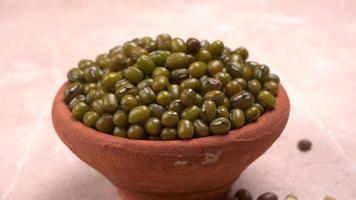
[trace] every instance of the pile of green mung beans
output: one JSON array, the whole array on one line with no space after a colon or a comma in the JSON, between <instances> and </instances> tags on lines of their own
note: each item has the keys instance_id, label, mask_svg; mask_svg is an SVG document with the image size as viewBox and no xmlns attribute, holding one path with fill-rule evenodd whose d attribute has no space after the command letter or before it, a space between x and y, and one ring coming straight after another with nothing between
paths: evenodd
<instances>
[{"instance_id":1,"label":"pile of green mung beans","mask_svg":"<svg viewBox=\"0 0 356 200\"><path fill-rule=\"evenodd\" d=\"M111 49L108 53L98 55L95 60L84 59L80 61L77 67L71 69L67 74L68 82L64 92L65 100L74 117L89 127L95 128L99 131L116 136L134 139L165 140L188 139L216 135L226 134L232 129L240 128L246 124L256 121L263 113L275 108L279 85L279 77L271 73L268 66L247 60L249 53L243 46L233 50L227 47L219 40L211 42L190 38L186 42L180 38L173 38L167 34L160 34L154 39L150 37L135 38Z\"/></svg>"}]
</instances>

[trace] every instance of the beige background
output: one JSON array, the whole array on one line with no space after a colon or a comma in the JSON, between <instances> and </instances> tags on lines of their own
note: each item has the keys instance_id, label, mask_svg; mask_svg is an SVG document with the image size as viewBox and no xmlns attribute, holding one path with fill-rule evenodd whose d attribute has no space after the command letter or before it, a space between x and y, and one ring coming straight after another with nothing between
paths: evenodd
<instances>
[{"instance_id":1,"label":"beige background","mask_svg":"<svg viewBox=\"0 0 356 200\"><path fill-rule=\"evenodd\" d=\"M0 126L3 131L0 135L0 200L62 200L66 199L85 200L110 200L117 199L116 191L105 178L79 160L60 141L52 128L50 116L51 105L55 92L65 80L66 71L82 58L92 58L97 54L107 51L111 47L133 37L147 35L154 36L163 31L185 39L190 36L209 39L222 39L229 47L245 46L251 51L251 59L267 64L280 76L291 98L292 108L289 124L281 137L266 154L251 165L234 185L235 189L243 187L248 189L255 195L267 191L274 191L281 198L292 192L296 194L303 200L320 200L327 194L334 196L339 200L352 200L356 198L356 138L354 129L356 108L354 100L356 96L356 66L355 62L356 48L356 1L318 1L267 1L263 0L249 1L151 1L38 1L32 0L24 1L0 0L0 90L1 98ZM313 151L301 154L296 148L296 144L300 138L310 138L313 142Z\"/></svg>"}]
</instances>

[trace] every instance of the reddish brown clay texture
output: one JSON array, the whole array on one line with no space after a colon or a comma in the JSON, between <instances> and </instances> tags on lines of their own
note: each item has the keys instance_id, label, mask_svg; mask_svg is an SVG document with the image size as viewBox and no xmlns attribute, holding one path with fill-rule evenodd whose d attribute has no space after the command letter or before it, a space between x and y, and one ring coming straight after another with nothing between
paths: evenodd
<instances>
[{"instance_id":1,"label":"reddish brown clay texture","mask_svg":"<svg viewBox=\"0 0 356 200\"><path fill-rule=\"evenodd\" d=\"M277 98L277 106L275 110L267 112L254 123L249 124L240 129L232 130L229 134L222 136L212 136L191 140L163 141L135 140L116 137L102 133L88 127L73 118L63 99L63 93L65 85L64 84L58 92L53 105L52 118L54 126L60 138L69 148L75 154L82 160L97 170L110 180L118 189L122 200L220 200L225 198L232 184L249 165L266 151L281 134L288 120L290 109L289 99L282 85Z\"/></svg>"}]
</instances>

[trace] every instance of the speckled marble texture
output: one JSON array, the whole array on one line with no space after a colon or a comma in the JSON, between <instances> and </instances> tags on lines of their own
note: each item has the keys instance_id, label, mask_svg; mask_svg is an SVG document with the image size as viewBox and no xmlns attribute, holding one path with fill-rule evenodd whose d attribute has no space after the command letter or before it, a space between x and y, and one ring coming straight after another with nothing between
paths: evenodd
<instances>
[{"instance_id":1,"label":"speckled marble texture","mask_svg":"<svg viewBox=\"0 0 356 200\"><path fill-rule=\"evenodd\" d=\"M280 138L266 154L251 165L234 185L234 190L243 187L249 189L255 197L262 192L275 191L282 200L288 193L295 193L303 200L320 200L327 194L335 197L339 200L352 200L356 198L356 134L354 130L356 108L353 101L356 96L356 66L354 59L356 52L356 2L351 0L327 1L267 1L263 0L249 1L160 1L40 1L30 0L24 1L0 0L0 83L1 101L0 126L3 131L0 135L0 200L61 200L65 199L86 200L117 200L116 190L105 178L79 160L61 143L52 126L50 116L51 105L56 91L65 80L65 72L82 58L91 58L117 44L136 36L153 35L163 32L184 38L191 36L209 39L223 39L226 45L233 47L241 45L245 46L251 51L251 59L267 64L282 77L282 81L290 97L292 106L290 122ZM313 140L313 150L307 153L300 153L295 146L301 137Z\"/></svg>"}]
</instances>

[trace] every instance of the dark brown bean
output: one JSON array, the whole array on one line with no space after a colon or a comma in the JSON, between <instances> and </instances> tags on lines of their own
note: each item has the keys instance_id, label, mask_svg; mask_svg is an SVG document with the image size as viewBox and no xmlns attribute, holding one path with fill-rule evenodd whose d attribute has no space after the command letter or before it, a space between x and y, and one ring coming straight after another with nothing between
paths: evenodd
<instances>
[{"instance_id":1,"label":"dark brown bean","mask_svg":"<svg viewBox=\"0 0 356 200\"><path fill-rule=\"evenodd\" d=\"M300 151L305 152L310 150L312 146L312 145L311 141L310 141L306 139L303 139L298 142L298 147Z\"/></svg>"},{"instance_id":2,"label":"dark brown bean","mask_svg":"<svg viewBox=\"0 0 356 200\"><path fill-rule=\"evenodd\" d=\"M239 200L253 200L252 196L248 190L244 189L241 189L237 191L234 196Z\"/></svg>"},{"instance_id":3,"label":"dark brown bean","mask_svg":"<svg viewBox=\"0 0 356 200\"><path fill-rule=\"evenodd\" d=\"M278 200L278 199L277 195L271 192L266 192L268 193L264 193L260 195L257 199L258 200Z\"/></svg>"}]
</instances>

